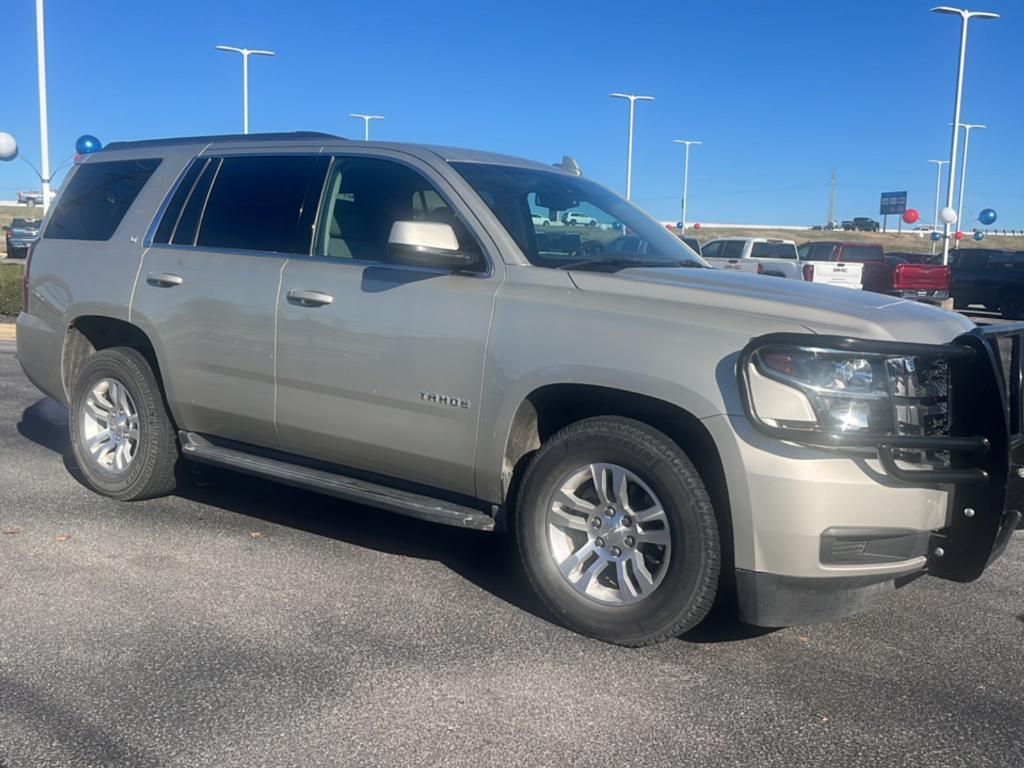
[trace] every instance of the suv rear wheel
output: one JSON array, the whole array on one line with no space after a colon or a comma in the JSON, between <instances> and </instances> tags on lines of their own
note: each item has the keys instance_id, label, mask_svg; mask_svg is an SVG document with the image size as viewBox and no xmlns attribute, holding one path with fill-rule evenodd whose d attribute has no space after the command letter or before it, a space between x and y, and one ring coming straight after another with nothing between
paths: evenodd
<instances>
[{"instance_id":1,"label":"suv rear wheel","mask_svg":"<svg viewBox=\"0 0 1024 768\"><path fill-rule=\"evenodd\" d=\"M174 429L168 416L155 376L143 355L131 348L117 347L100 351L87 358L75 376L71 389L69 428L72 447L79 467L88 485L99 493L120 500L138 500L164 495L175 489L175 466L179 457Z\"/></svg>"},{"instance_id":2,"label":"suv rear wheel","mask_svg":"<svg viewBox=\"0 0 1024 768\"><path fill-rule=\"evenodd\" d=\"M703 482L684 452L665 435L643 423L619 417L596 417L573 424L553 436L536 455L524 477L516 521L517 540L525 570L542 600L566 626L592 637L627 646L640 646L675 636L699 624L714 602L720 567L719 536L714 512Z\"/></svg>"}]
</instances>

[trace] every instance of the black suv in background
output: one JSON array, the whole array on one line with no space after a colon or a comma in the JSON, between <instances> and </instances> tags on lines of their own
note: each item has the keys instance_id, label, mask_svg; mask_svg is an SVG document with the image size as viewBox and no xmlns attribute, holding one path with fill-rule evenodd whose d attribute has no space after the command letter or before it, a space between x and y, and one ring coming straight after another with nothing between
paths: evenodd
<instances>
[{"instance_id":1,"label":"black suv in background","mask_svg":"<svg viewBox=\"0 0 1024 768\"><path fill-rule=\"evenodd\" d=\"M1011 319L1024 319L1024 251L1015 251L973 248L956 251L951 257L951 269L950 292L956 308L965 308L971 305L981 305L990 310L998 310L1005 317Z\"/></svg>"}]
</instances>

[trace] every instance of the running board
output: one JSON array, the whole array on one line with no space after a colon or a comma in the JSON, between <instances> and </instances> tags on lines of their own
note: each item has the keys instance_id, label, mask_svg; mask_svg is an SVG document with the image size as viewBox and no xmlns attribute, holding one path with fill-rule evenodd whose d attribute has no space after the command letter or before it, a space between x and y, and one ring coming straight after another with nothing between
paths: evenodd
<instances>
[{"instance_id":1,"label":"running board","mask_svg":"<svg viewBox=\"0 0 1024 768\"><path fill-rule=\"evenodd\" d=\"M325 494L416 518L457 527L488 531L494 530L495 520L478 509L338 474L265 457L214 444L198 434L182 430L179 437L184 456L192 460L278 481L288 485Z\"/></svg>"}]
</instances>

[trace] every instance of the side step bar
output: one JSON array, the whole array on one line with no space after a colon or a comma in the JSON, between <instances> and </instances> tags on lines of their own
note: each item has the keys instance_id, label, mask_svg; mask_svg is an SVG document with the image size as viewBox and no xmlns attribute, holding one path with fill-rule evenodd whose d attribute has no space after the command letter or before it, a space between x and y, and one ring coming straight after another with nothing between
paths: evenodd
<instances>
[{"instance_id":1,"label":"side step bar","mask_svg":"<svg viewBox=\"0 0 1024 768\"><path fill-rule=\"evenodd\" d=\"M329 495L342 499L437 523L491 532L495 526L495 519L474 508L334 473L277 460L214 444L198 434L182 430L178 432L183 454L189 459L279 481L288 485Z\"/></svg>"}]
</instances>

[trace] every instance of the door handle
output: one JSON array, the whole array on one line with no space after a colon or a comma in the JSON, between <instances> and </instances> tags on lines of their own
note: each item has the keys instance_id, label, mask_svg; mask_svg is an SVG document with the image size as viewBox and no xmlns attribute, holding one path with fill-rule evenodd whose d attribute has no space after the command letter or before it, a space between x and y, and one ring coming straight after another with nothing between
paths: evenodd
<instances>
[{"instance_id":1,"label":"door handle","mask_svg":"<svg viewBox=\"0 0 1024 768\"><path fill-rule=\"evenodd\" d=\"M183 284L183 278L178 275L167 273L149 273L146 279L148 284L155 287L168 288L177 286Z\"/></svg>"},{"instance_id":2,"label":"door handle","mask_svg":"<svg viewBox=\"0 0 1024 768\"><path fill-rule=\"evenodd\" d=\"M323 292L311 290L293 289L288 292L287 297L288 301L295 305L305 307L316 307L330 305L333 301L333 296Z\"/></svg>"}]
</instances>

